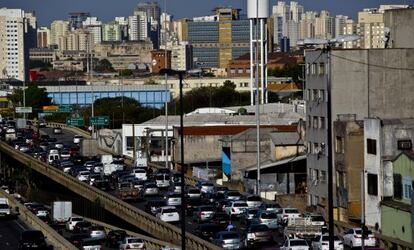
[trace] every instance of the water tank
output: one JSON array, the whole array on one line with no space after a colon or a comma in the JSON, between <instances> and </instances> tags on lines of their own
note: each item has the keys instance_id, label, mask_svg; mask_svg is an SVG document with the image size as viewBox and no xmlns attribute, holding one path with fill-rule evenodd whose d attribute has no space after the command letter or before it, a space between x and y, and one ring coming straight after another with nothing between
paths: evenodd
<instances>
[{"instance_id":1,"label":"water tank","mask_svg":"<svg viewBox=\"0 0 414 250\"><path fill-rule=\"evenodd\" d=\"M247 0L247 15L249 19L256 18L268 18L269 16L269 0ZM258 6L258 12L257 9L257 4Z\"/></svg>"}]
</instances>

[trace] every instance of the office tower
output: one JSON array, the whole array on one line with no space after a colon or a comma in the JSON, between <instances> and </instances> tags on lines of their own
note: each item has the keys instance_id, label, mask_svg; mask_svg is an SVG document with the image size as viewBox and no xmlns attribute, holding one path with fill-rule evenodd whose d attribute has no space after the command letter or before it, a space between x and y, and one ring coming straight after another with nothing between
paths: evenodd
<instances>
[{"instance_id":1,"label":"office tower","mask_svg":"<svg viewBox=\"0 0 414 250\"><path fill-rule=\"evenodd\" d=\"M102 39L102 22L97 19L99 18L95 17L87 17L85 21L83 21L82 25L85 30L91 34L92 42L94 44L101 43Z\"/></svg>"},{"instance_id":2,"label":"office tower","mask_svg":"<svg viewBox=\"0 0 414 250\"><path fill-rule=\"evenodd\" d=\"M163 45L167 43L167 41L171 40L171 36L173 36L173 30L172 15L170 15L167 13L162 13L160 19L161 24L160 37L160 44Z\"/></svg>"},{"instance_id":3,"label":"office tower","mask_svg":"<svg viewBox=\"0 0 414 250\"><path fill-rule=\"evenodd\" d=\"M0 34L2 34L0 38L0 78L13 78L24 81L27 80L28 72L29 49L36 45L36 31L31 30L36 27L36 20L33 13L26 13L20 9L14 9L0 8Z\"/></svg>"},{"instance_id":4,"label":"office tower","mask_svg":"<svg viewBox=\"0 0 414 250\"><path fill-rule=\"evenodd\" d=\"M143 12L146 13L147 21L149 23L148 32L148 36L151 40L153 44L155 49L158 49L160 44L160 23L161 9L156 1L151 1L153 2L142 2L138 3L137 7L134 12L135 17L136 16L141 15L143 14L138 14Z\"/></svg>"},{"instance_id":5,"label":"office tower","mask_svg":"<svg viewBox=\"0 0 414 250\"><path fill-rule=\"evenodd\" d=\"M49 28L45 27L39 27L39 28L37 31L37 47L40 48L45 48L49 47L51 40L50 33L51 33Z\"/></svg>"},{"instance_id":6,"label":"office tower","mask_svg":"<svg viewBox=\"0 0 414 250\"><path fill-rule=\"evenodd\" d=\"M121 41L121 30L120 26L117 22L113 21L103 25L103 31L102 40L105 41Z\"/></svg>"},{"instance_id":7,"label":"office tower","mask_svg":"<svg viewBox=\"0 0 414 250\"><path fill-rule=\"evenodd\" d=\"M60 37L66 36L69 30L69 23L68 21L60 20L56 20L51 23L51 32L50 37L51 35L51 40L50 44L54 45L58 45L58 47L61 51L62 49L62 45L61 43L59 47L59 41L63 39Z\"/></svg>"},{"instance_id":8,"label":"office tower","mask_svg":"<svg viewBox=\"0 0 414 250\"><path fill-rule=\"evenodd\" d=\"M128 17L128 28L129 40L132 41L146 40L149 36L149 25L146 12L139 11L135 11L133 16Z\"/></svg>"},{"instance_id":9,"label":"office tower","mask_svg":"<svg viewBox=\"0 0 414 250\"><path fill-rule=\"evenodd\" d=\"M68 20L70 25L70 29L73 30L77 29L82 28L83 23L89 16L90 18L90 13L84 12L71 12L73 13L69 13Z\"/></svg>"}]
</instances>

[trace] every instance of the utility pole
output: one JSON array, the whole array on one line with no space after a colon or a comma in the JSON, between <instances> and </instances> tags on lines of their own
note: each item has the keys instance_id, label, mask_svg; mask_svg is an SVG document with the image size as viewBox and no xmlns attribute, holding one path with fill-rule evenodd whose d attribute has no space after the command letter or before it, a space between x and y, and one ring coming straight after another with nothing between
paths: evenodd
<instances>
[{"instance_id":1,"label":"utility pole","mask_svg":"<svg viewBox=\"0 0 414 250\"><path fill-rule=\"evenodd\" d=\"M365 242L364 235L363 231L365 226L365 173L364 168L361 173L361 249L364 250L365 248Z\"/></svg>"}]
</instances>

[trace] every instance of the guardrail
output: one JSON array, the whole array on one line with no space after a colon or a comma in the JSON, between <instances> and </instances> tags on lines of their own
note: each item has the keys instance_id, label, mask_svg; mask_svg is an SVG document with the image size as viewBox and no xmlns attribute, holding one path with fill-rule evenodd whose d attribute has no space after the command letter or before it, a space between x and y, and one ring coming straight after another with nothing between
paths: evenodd
<instances>
[{"instance_id":1,"label":"guardrail","mask_svg":"<svg viewBox=\"0 0 414 250\"><path fill-rule=\"evenodd\" d=\"M78 249L48 225L38 218L30 211L26 207L16 200L15 201L14 197L6 193L4 190L0 189L1 196L5 197L9 200L9 205L12 207L18 208L19 214L19 218L27 224L31 226L35 229L42 231L45 236L50 243L54 246L54 249L65 250L74 250Z\"/></svg>"},{"instance_id":2,"label":"guardrail","mask_svg":"<svg viewBox=\"0 0 414 250\"><path fill-rule=\"evenodd\" d=\"M100 204L105 209L122 219L138 227L144 231L168 242L179 245L181 242L181 231L177 227L162 221L147 213L125 202L120 200L113 196L78 180L49 165L21 152L17 151L6 143L4 142L0 142L0 150L23 164L48 177L78 194L89 200ZM188 248L197 250L220 249L219 247L192 234L186 232L186 240Z\"/></svg>"},{"instance_id":3,"label":"guardrail","mask_svg":"<svg viewBox=\"0 0 414 250\"><path fill-rule=\"evenodd\" d=\"M81 135L85 137L86 138L91 138L91 134L86 131L74 126L70 126L65 124L59 123L49 122L51 123L46 123L46 126L49 127L54 128L58 127L60 128L64 128L73 132L73 133Z\"/></svg>"},{"instance_id":4,"label":"guardrail","mask_svg":"<svg viewBox=\"0 0 414 250\"><path fill-rule=\"evenodd\" d=\"M107 224L103 222L99 221L89 218L84 217L84 220L96 225L99 225L104 227L106 232L113 230L124 230L128 235L142 239L145 243L146 250L147 249L158 250L166 246L178 248L178 246L175 246L167 242L166 242L159 240L140 234L120 228Z\"/></svg>"}]
</instances>

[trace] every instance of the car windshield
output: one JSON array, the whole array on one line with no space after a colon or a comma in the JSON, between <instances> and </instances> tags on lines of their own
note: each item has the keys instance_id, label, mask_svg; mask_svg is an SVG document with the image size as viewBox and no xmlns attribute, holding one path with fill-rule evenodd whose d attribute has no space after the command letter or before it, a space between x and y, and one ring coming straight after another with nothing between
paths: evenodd
<instances>
[{"instance_id":1,"label":"car windshield","mask_svg":"<svg viewBox=\"0 0 414 250\"><path fill-rule=\"evenodd\" d=\"M211 183L202 183L201 186L204 187L210 187L215 186Z\"/></svg>"},{"instance_id":2,"label":"car windshield","mask_svg":"<svg viewBox=\"0 0 414 250\"><path fill-rule=\"evenodd\" d=\"M215 209L214 208L210 206L205 206L207 207L200 207L200 210L203 211L214 211Z\"/></svg>"},{"instance_id":3,"label":"car windshield","mask_svg":"<svg viewBox=\"0 0 414 250\"><path fill-rule=\"evenodd\" d=\"M175 213L178 211L175 209L172 208L168 209L163 209L163 213Z\"/></svg>"},{"instance_id":4,"label":"car windshield","mask_svg":"<svg viewBox=\"0 0 414 250\"><path fill-rule=\"evenodd\" d=\"M83 218L79 218L75 217L76 218L72 218L72 221L83 221Z\"/></svg>"},{"instance_id":5,"label":"car windshield","mask_svg":"<svg viewBox=\"0 0 414 250\"><path fill-rule=\"evenodd\" d=\"M222 235L223 239L235 239L239 238L239 235L236 233L226 233Z\"/></svg>"},{"instance_id":6,"label":"car windshield","mask_svg":"<svg viewBox=\"0 0 414 250\"><path fill-rule=\"evenodd\" d=\"M197 189L190 189L188 192L192 194L197 194L201 192Z\"/></svg>"},{"instance_id":7,"label":"car windshield","mask_svg":"<svg viewBox=\"0 0 414 250\"><path fill-rule=\"evenodd\" d=\"M322 241L329 241L329 236L322 236ZM339 237L338 236L334 236L334 241L340 241Z\"/></svg>"},{"instance_id":8,"label":"car windshield","mask_svg":"<svg viewBox=\"0 0 414 250\"><path fill-rule=\"evenodd\" d=\"M131 238L133 239L128 239L128 243L143 243L143 240L141 239Z\"/></svg>"},{"instance_id":9,"label":"car windshield","mask_svg":"<svg viewBox=\"0 0 414 250\"><path fill-rule=\"evenodd\" d=\"M275 219L277 218L277 214L275 213L263 213L261 216L262 219Z\"/></svg>"},{"instance_id":10,"label":"car windshield","mask_svg":"<svg viewBox=\"0 0 414 250\"><path fill-rule=\"evenodd\" d=\"M157 185L155 184L148 184L144 187L149 188L157 188Z\"/></svg>"},{"instance_id":11,"label":"car windshield","mask_svg":"<svg viewBox=\"0 0 414 250\"><path fill-rule=\"evenodd\" d=\"M238 192L228 192L228 196L240 196L240 193Z\"/></svg>"},{"instance_id":12,"label":"car windshield","mask_svg":"<svg viewBox=\"0 0 414 250\"><path fill-rule=\"evenodd\" d=\"M247 201L261 201L262 200L261 197L257 196L250 196L252 197L247 197Z\"/></svg>"},{"instance_id":13,"label":"car windshield","mask_svg":"<svg viewBox=\"0 0 414 250\"><path fill-rule=\"evenodd\" d=\"M325 219L321 216L319 215L317 216L312 216L311 219L313 221L318 221L323 222L324 220Z\"/></svg>"},{"instance_id":14,"label":"car windshield","mask_svg":"<svg viewBox=\"0 0 414 250\"><path fill-rule=\"evenodd\" d=\"M237 207L247 207L247 203L243 202L239 202L241 203L234 203L234 205L232 206Z\"/></svg>"},{"instance_id":15,"label":"car windshield","mask_svg":"<svg viewBox=\"0 0 414 250\"><path fill-rule=\"evenodd\" d=\"M285 213L296 214L300 212L296 209L285 209Z\"/></svg>"},{"instance_id":16,"label":"car windshield","mask_svg":"<svg viewBox=\"0 0 414 250\"><path fill-rule=\"evenodd\" d=\"M10 207L6 204L0 204L0 209L7 209Z\"/></svg>"},{"instance_id":17,"label":"car windshield","mask_svg":"<svg viewBox=\"0 0 414 250\"><path fill-rule=\"evenodd\" d=\"M257 210L248 210L248 214L256 214L257 212Z\"/></svg>"},{"instance_id":18,"label":"car windshield","mask_svg":"<svg viewBox=\"0 0 414 250\"><path fill-rule=\"evenodd\" d=\"M308 246L305 240L291 240L290 242L290 246Z\"/></svg>"},{"instance_id":19,"label":"car windshield","mask_svg":"<svg viewBox=\"0 0 414 250\"><path fill-rule=\"evenodd\" d=\"M28 242L33 242L42 241L44 240L44 236L42 232L38 231L27 231L22 233L22 237L23 241Z\"/></svg>"},{"instance_id":20,"label":"car windshield","mask_svg":"<svg viewBox=\"0 0 414 250\"><path fill-rule=\"evenodd\" d=\"M150 206L157 207L157 206L161 206L166 204L165 201L161 200L157 201L152 201L150 204Z\"/></svg>"},{"instance_id":21,"label":"car windshield","mask_svg":"<svg viewBox=\"0 0 414 250\"><path fill-rule=\"evenodd\" d=\"M268 227L265 225L255 225L251 226L251 231L256 232L264 232L269 231Z\"/></svg>"},{"instance_id":22,"label":"car windshield","mask_svg":"<svg viewBox=\"0 0 414 250\"><path fill-rule=\"evenodd\" d=\"M356 231L355 229L355 234L361 235L362 233L363 232L359 229L357 229Z\"/></svg>"},{"instance_id":23,"label":"car windshield","mask_svg":"<svg viewBox=\"0 0 414 250\"><path fill-rule=\"evenodd\" d=\"M166 177L163 175L158 175L154 178L157 180L162 180L160 181L166 180Z\"/></svg>"}]
</instances>

